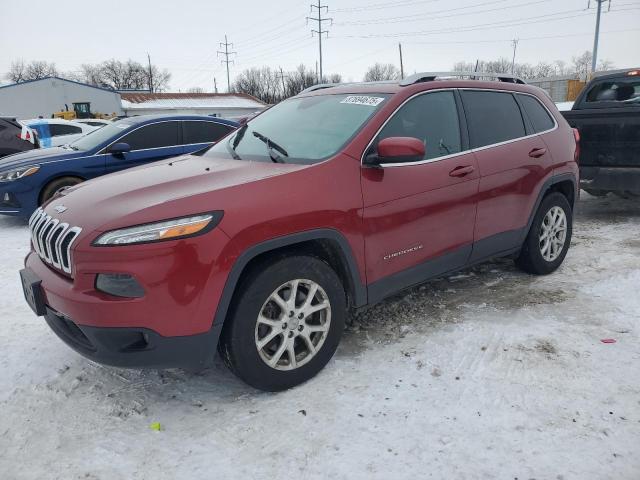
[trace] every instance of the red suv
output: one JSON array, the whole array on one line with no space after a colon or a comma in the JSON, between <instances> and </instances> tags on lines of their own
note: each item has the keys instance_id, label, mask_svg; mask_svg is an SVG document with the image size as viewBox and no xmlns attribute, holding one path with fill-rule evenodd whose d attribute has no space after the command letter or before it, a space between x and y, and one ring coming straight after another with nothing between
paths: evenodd
<instances>
[{"instance_id":1,"label":"red suv","mask_svg":"<svg viewBox=\"0 0 640 480\"><path fill-rule=\"evenodd\" d=\"M562 263L570 244L574 203L578 194L577 137L543 91L503 74L498 81L464 80L425 72L399 82L316 86L269 109L200 155L188 155L113 174L65 190L31 217L32 249L21 272L27 302L71 348L95 361L118 366L201 367L212 361L217 346L228 365L241 379L262 390L282 390L306 381L324 367L337 349L348 310L376 302L428 279L496 257L513 256L518 266L534 274L549 274Z\"/></svg>"}]
</instances>

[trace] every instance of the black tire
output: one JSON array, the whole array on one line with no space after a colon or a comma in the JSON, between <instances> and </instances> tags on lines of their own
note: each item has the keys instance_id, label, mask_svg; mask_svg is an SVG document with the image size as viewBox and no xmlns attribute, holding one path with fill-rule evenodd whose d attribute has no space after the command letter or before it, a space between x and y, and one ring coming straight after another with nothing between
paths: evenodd
<instances>
[{"instance_id":1,"label":"black tire","mask_svg":"<svg viewBox=\"0 0 640 480\"><path fill-rule=\"evenodd\" d=\"M43 189L40 195L39 202L40 207L49 200L60 190L64 188L76 185L82 182L83 180L79 178L75 177L63 177L54 180L47 184Z\"/></svg>"},{"instance_id":2,"label":"black tire","mask_svg":"<svg viewBox=\"0 0 640 480\"><path fill-rule=\"evenodd\" d=\"M562 193L554 192L546 196L541 203L535 216L529 232L526 238L520 253L515 262L520 269L532 274L544 275L554 272L562 263L567 253L571 240L573 215L571 207L566 197ZM540 244L540 237L542 230L542 225L546 215L555 207L561 208L566 216L566 232L564 243L558 256L550 262L543 257Z\"/></svg>"},{"instance_id":3,"label":"black tire","mask_svg":"<svg viewBox=\"0 0 640 480\"><path fill-rule=\"evenodd\" d=\"M335 353L344 329L347 306L344 288L340 279L333 269L320 259L310 256L291 256L264 263L247 274L239 286L221 336L219 350L226 364L243 381L258 389L268 391L281 391L298 385L314 377L329 361ZM321 294L325 294L330 306L330 321L322 343L314 354L304 364L289 370L281 370L268 365L259 352L257 344L258 329L258 316L265 311L263 307L272 294L289 282L297 279L308 280L317 284L322 290ZM277 350L287 338L284 334L275 338L270 348ZM274 315L280 321L286 321L285 309L278 309ZM289 335L296 335L292 342L305 341L297 336L297 329ZM307 321L305 318L300 323L304 329ZM307 348L305 344L297 343L298 347ZM281 331L271 327L273 332ZM277 357L275 352L271 358ZM308 317L313 321L313 315Z\"/></svg>"}]
</instances>

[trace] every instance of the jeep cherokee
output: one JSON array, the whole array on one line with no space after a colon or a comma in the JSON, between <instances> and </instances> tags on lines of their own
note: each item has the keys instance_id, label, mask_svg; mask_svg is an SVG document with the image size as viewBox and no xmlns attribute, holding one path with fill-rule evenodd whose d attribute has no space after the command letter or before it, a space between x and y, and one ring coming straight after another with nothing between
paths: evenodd
<instances>
[{"instance_id":1,"label":"jeep cherokee","mask_svg":"<svg viewBox=\"0 0 640 480\"><path fill-rule=\"evenodd\" d=\"M64 342L86 357L109 365L197 368L211 363L217 347L233 372L255 388L274 391L292 387L311 378L327 364L337 348L348 311L375 302L424 281L495 257L514 256L517 266L530 273L547 274L558 268L565 258L571 240L573 208L578 192L577 137L544 92L506 74L493 81L427 73L394 82L315 86L265 111L200 155L187 155L113 174L66 189L33 214L29 223L33 244L21 274L26 300Z\"/></svg>"}]
</instances>

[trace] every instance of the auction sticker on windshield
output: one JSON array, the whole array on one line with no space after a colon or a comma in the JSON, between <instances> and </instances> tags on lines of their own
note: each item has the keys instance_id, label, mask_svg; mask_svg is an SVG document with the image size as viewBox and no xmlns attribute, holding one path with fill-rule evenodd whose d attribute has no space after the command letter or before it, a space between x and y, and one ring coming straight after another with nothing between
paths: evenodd
<instances>
[{"instance_id":1,"label":"auction sticker on windshield","mask_svg":"<svg viewBox=\"0 0 640 480\"><path fill-rule=\"evenodd\" d=\"M362 105L371 106L375 107L385 100L381 97L365 96L347 96L347 97L339 103L347 104Z\"/></svg>"}]
</instances>

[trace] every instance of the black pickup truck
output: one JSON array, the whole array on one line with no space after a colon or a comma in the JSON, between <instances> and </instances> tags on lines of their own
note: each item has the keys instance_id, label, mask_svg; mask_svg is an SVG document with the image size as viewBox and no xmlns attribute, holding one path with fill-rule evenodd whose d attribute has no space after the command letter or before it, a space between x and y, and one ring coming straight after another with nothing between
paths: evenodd
<instances>
[{"instance_id":1,"label":"black pickup truck","mask_svg":"<svg viewBox=\"0 0 640 480\"><path fill-rule=\"evenodd\" d=\"M640 196L640 68L595 76L579 95L571 110L561 112L571 126L578 129L580 134L580 172L582 189L593 195L605 195L609 192L613 192L623 197Z\"/></svg>"}]
</instances>

